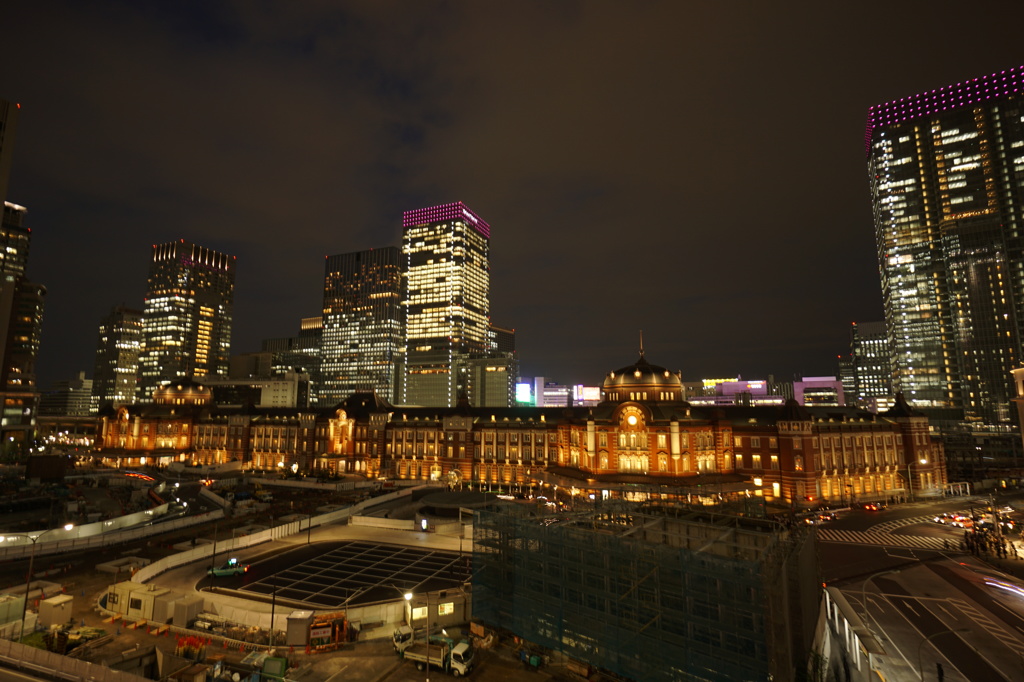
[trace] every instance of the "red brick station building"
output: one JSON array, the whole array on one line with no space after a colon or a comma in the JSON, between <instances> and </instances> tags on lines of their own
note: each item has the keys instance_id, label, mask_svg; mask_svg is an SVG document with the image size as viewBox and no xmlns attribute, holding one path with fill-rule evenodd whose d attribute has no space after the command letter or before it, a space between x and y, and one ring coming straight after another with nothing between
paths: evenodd
<instances>
[{"instance_id":1,"label":"red brick station building","mask_svg":"<svg viewBox=\"0 0 1024 682\"><path fill-rule=\"evenodd\" d=\"M318 476L360 475L370 479L428 480L517 491L548 483L581 494L602 494L647 499L652 496L699 498L705 502L754 496L793 506L845 505L851 502L906 497L908 480L912 496L941 493L947 481L942 446L930 438L928 420L899 397L891 411L876 414L850 407L804 407L791 400L784 407L694 407L683 400L681 376L647 361L642 351L636 362L606 375L600 404L593 407L554 408L550 407L477 408L463 402L452 408L391 406L372 393L357 393L332 408L225 408L214 405L211 389L196 381L178 381L159 389L152 404L127 406L100 416L96 446L103 460L118 467L165 466L173 462L215 464L236 461L245 469L297 472Z\"/></svg>"}]
</instances>

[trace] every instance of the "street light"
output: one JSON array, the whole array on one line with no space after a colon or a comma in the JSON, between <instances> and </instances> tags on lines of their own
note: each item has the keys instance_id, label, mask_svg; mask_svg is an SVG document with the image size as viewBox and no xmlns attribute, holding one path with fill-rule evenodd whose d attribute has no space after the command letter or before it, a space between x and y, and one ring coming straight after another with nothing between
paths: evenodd
<instances>
[{"instance_id":1,"label":"street light","mask_svg":"<svg viewBox=\"0 0 1024 682\"><path fill-rule=\"evenodd\" d=\"M933 633L924 638L919 645L918 655L919 661L918 671L922 682L924 681L924 674L922 658L923 650L923 645L927 642L931 641L934 637L945 634L967 632L971 630L968 628L956 628L943 630Z\"/></svg>"},{"instance_id":2,"label":"street light","mask_svg":"<svg viewBox=\"0 0 1024 682\"><path fill-rule=\"evenodd\" d=\"M907 462L907 476L906 480L907 486L907 495L910 502L914 502L913 491L913 486L911 468L912 462Z\"/></svg>"},{"instance_id":3,"label":"street light","mask_svg":"<svg viewBox=\"0 0 1024 682\"><path fill-rule=\"evenodd\" d=\"M68 523L61 529L53 529L45 530L34 536L30 534L4 534L0 541L7 537L24 537L29 539L32 543L30 554L30 560L27 574L21 622L21 637L24 637L25 622L27 613L27 606L29 593L34 567L34 559L36 544L40 538L50 531L59 530L69 531L73 529L73 524Z\"/></svg>"},{"instance_id":4,"label":"street light","mask_svg":"<svg viewBox=\"0 0 1024 682\"><path fill-rule=\"evenodd\" d=\"M886 570L874 573L865 580L861 589L862 602L864 606L865 613L871 621L875 623L876 627L878 626L877 622L871 614L868 608L868 603L866 597L866 587L871 581L878 577L889 574L895 574L899 573L901 569L894 569L890 570ZM882 598L887 600L883 593ZM878 629L881 630L880 626Z\"/></svg>"},{"instance_id":5,"label":"street light","mask_svg":"<svg viewBox=\"0 0 1024 682\"><path fill-rule=\"evenodd\" d=\"M430 681L430 655L429 651L430 643L430 619L429 596L429 592L425 592L426 604L426 617L425 638L426 648L425 646L426 682ZM403 596L406 601L410 603L413 597L413 592L406 592ZM410 612L410 621L413 621L412 612ZM415 632L415 627L410 623L413 628L413 632Z\"/></svg>"}]
</instances>

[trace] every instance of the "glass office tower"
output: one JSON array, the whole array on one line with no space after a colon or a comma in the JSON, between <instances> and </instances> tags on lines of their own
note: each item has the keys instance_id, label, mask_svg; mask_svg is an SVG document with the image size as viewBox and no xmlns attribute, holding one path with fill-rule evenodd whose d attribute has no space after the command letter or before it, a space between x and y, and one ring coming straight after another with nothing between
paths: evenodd
<instances>
[{"instance_id":1,"label":"glass office tower","mask_svg":"<svg viewBox=\"0 0 1024 682\"><path fill-rule=\"evenodd\" d=\"M182 240L153 246L143 318L143 346L140 353L138 393L139 401L150 402L155 389L166 381L210 375L228 376L236 259L208 248Z\"/></svg>"},{"instance_id":2,"label":"glass office tower","mask_svg":"<svg viewBox=\"0 0 1024 682\"><path fill-rule=\"evenodd\" d=\"M1010 419L1009 400L1014 394L1010 370L1020 364L1024 297L1024 243L1021 236L1024 189L1024 67L1019 67L872 107L867 117L866 144L877 246L894 386L916 407L962 407L969 420L996 424Z\"/></svg>"},{"instance_id":3,"label":"glass office tower","mask_svg":"<svg viewBox=\"0 0 1024 682\"><path fill-rule=\"evenodd\" d=\"M400 254L398 247L386 247L328 257L326 261L323 307L323 323L320 370L321 381L320 396L321 404L334 405L344 400L357 390L374 390L381 397L390 402L394 400L395 370L403 342L400 312L401 281Z\"/></svg>"},{"instance_id":4,"label":"glass office tower","mask_svg":"<svg viewBox=\"0 0 1024 682\"><path fill-rule=\"evenodd\" d=\"M99 407L129 405L135 403L140 350L143 336L143 312L120 305L115 307L101 321L99 326L92 386L92 393Z\"/></svg>"},{"instance_id":5,"label":"glass office tower","mask_svg":"<svg viewBox=\"0 0 1024 682\"><path fill-rule=\"evenodd\" d=\"M488 346L489 306L489 225L461 201L407 212L403 216L403 289L402 310L406 328L405 366L401 376L401 397L405 404L429 406L454 406L463 393L470 399L470 371L467 363L470 356L484 353Z\"/></svg>"}]
</instances>

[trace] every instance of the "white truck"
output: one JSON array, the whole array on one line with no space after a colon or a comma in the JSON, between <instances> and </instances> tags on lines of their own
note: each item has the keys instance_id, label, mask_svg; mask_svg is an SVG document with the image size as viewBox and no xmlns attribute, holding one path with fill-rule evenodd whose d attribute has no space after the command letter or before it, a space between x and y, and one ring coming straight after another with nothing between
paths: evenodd
<instances>
[{"instance_id":1,"label":"white truck","mask_svg":"<svg viewBox=\"0 0 1024 682\"><path fill-rule=\"evenodd\" d=\"M410 639L399 642L401 628L395 632L395 649L402 657L415 663L418 670L424 670L428 665L433 669L449 673L456 677L468 675L472 669L474 661L474 650L470 642L463 640L457 643L446 637L432 636L430 643L413 640L411 628L407 631Z\"/></svg>"}]
</instances>

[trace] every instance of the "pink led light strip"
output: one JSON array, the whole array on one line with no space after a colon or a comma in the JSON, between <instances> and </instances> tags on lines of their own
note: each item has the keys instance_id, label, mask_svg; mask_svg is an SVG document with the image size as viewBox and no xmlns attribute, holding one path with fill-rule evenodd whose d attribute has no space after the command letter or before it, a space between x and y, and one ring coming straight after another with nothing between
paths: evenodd
<instances>
[{"instance_id":1,"label":"pink led light strip","mask_svg":"<svg viewBox=\"0 0 1024 682\"><path fill-rule=\"evenodd\" d=\"M923 117L943 111L959 109L985 100L1014 96L1024 90L1024 67L1016 67L985 76L878 105L869 108L865 137L866 154L870 155L870 146L875 128Z\"/></svg>"},{"instance_id":2,"label":"pink led light strip","mask_svg":"<svg viewBox=\"0 0 1024 682\"><path fill-rule=\"evenodd\" d=\"M458 219L467 220L483 235L489 239L491 226L461 201L452 203L403 212L403 227L407 227L427 223Z\"/></svg>"}]
</instances>

